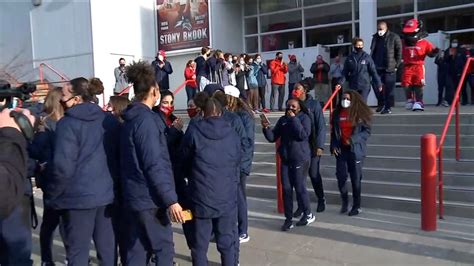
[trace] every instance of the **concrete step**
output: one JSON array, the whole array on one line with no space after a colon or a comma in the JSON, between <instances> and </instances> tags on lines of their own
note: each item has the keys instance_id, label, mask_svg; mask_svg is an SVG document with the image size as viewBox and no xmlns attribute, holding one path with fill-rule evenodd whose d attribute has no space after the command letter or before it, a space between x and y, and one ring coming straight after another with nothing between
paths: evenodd
<instances>
[{"instance_id":1,"label":"concrete step","mask_svg":"<svg viewBox=\"0 0 474 266\"><path fill-rule=\"evenodd\" d=\"M410 184L420 184L421 173L419 169L413 170L372 167L366 166L363 169L363 179L368 180L386 182L394 182ZM444 171L443 175L444 185L449 186L463 187L470 188L474 188L474 172L465 173L461 172ZM276 166L272 164L258 163L253 164L251 175L257 175L275 177L276 175ZM335 165L321 165L320 168L323 179L328 178L335 178L336 168L335 170Z\"/></svg>"},{"instance_id":2,"label":"concrete step","mask_svg":"<svg viewBox=\"0 0 474 266\"><path fill-rule=\"evenodd\" d=\"M420 159L417 157L407 157L385 156L383 157L379 156L377 157L368 155L365 159L363 163L364 167L377 167L391 169L396 169L419 170L421 167ZM445 171L462 172L474 172L474 161L462 161L458 162L453 159L443 159L443 166ZM274 156L269 154L254 154L254 164L274 165L275 161ZM324 154L321 159L321 165L335 165L335 158L328 154Z\"/></svg>"},{"instance_id":3,"label":"concrete step","mask_svg":"<svg viewBox=\"0 0 474 266\"><path fill-rule=\"evenodd\" d=\"M392 197L400 197L414 199L419 199L421 194L419 184L397 182L378 181L370 180L364 178L362 181L362 194L381 194ZM456 186L449 186L445 185L443 190L444 192L444 199L447 201L462 202L474 207L474 187L468 188ZM254 175L249 177L248 184L259 185L265 185L270 186L275 185L276 181L274 177ZM334 177L329 178L323 178L323 186L325 190L334 191L338 191L337 179ZM313 193L313 189L309 177L307 180L307 188L309 192ZM347 185L350 189L350 179L348 179Z\"/></svg>"}]
</instances>

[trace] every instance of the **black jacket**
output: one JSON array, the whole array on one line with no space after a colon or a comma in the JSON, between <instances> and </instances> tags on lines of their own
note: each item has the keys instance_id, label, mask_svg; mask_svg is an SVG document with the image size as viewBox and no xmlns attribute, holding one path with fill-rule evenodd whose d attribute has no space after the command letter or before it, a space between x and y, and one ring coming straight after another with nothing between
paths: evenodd
<instances>
[{"instance_id":1,"label":"black jacket","mask_svg":"<svg viewBox=\"0 0 474 266\"><path fill-rule=\"evenodd\" d=\"M354 52L349 55L344 63L344 67L342 72L342 76L339 80L338 83L342 85L346 79L348 80L350 89L362 91L363 90L371 90L371 80L372 78L377 87L380 87L382 83L377 73L375 64L370 56L365 52L361 50L361 54Z\"/></svg>"},{"instance_id":2,"label":"black jacket","mask_svg":"<svg viewBox=\"0 0 474 266\"><path fill-rule=\"evenodd\" d=\"M371 134L371 127L362 123L358 123L354 128L350 139L351 147L351 152L355 154L355 159L359 161L363 159L366 155L367 144L366 143ZM339 124L340 120L339 112L336 110L333 116L332 122L331 133L331 138L330 149L331 151L336 148L340 149L342 147L341 138L342 132L341 134L341 129Z\"/></svg>"},{"instance_id":3,"label":"black jacket","mask_svg":"<svg viewBox=\"0 0 474 266\"><path fill-rule=\"evenodd\" d=\"M183 139L181 148L183 161L187 162L187 166L192 169L189 181L193 215L200 218L216 218L227 214L237 208L237 196L239 180L241 149L240 139L235 131L223 117L211 117L199 121L192 127L188 129Z\"/></svg>"},{"instance_id":4,"label":"black jacket","mask_svg":"<svg viewBox=\"0 0 474 266\"><path fill-rule=\"evenodd\" d=\"M158 61L159 60L152 61L152 65L155 71L155 79L159 86L161 91L165 90L169 90L169 75L173 73L173 70L171 64L167 61L165 60L163 68L160 68Z\"/></svg>"},{"instance_id":5,"label":"black jacket","mask_svg":"<svg viewBox=\"0 0 474 266\"><path fill-rule=\"evenodd\" d=\"M385 62L387 62L387 66L377 66L378 69L384 69L388 72L395 72L400 65L402 60L402 43L399 35L390 31L386 31L385 38L384 40L386 52L385 54L386 58ZM371 56L374 57L376 46L376 38L381 38L377 33L372 36L372 42L370 48L371 52Z\"/></svg>"},{"instance_id":6,"label":"black jacket","mask_svg":"<svg viewBox=\"0 0 474 266\"><path fill-rule=\"evenodd\" d=\"M25 184L27 168L27 156L26 147L27 143L21 132L16 129L7 127L5 128L0 128L0 210L0 220L7 218L20 202L25 190Z\"/></svg>"}]
</instances>

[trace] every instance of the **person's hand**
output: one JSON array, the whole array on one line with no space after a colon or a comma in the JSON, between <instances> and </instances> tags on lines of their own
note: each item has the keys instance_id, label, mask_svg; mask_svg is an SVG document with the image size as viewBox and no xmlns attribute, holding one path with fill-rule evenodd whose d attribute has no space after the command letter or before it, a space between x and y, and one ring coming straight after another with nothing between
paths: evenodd
<instances>
[{"instance_id":1,"label":"person's hand","mask_svg":"<svg viewBox=\"0 0 474 266\"><path fill-rule=\"evenodd\" d=\"M172 126L179 130L182 130L184 125L184 124L181 118L177 117L179 118L177 118L173 121Z\"/></svg>"},{"instance_id":2,"label":"person's hand","mask_svg":"<svg viewBox=\"0 0 474 266\"><path fill-rule=\"evenodd\" d=\"M351 145L351 143L350 139L347 139L344 144L349 145Z\"/></svg>"},{"instance_id":3,"label":"person's hand","mask_svg":"<svg viewBox=\"0 0 474 266\"><path fill-rule=\"evenodd\" d=\"M165 64L164 62L161 62L158 64L160 68L163 68Z\"/></svg>"},{"instance_id":4,"label":"person's hand","mask_svg":"<svg viewBox=\"0 0 474 266\"><path fill-rule=\"evenodd\" d=\"M0 128L9 127L15 128L16 129L21 132L21 130L15 121L14 118L10 116L11 110L7 108L4 108L0 113ZM29 120L32 125L34 125L35 119L35 117L31 114L29 110L17 108L15 111L20 112L22 112Z\"/></svg>"},{"instance_id":5,"label":"person's hand","mask_svg":"<svg viewBox=\"0 0 474 266\"><path fill-rule=\"evenodd\" d=\"M171 205L168 208L169 213L172 220L177 222L180 223L184 223L185 221L184 216L182 212L182 208L179 203L175 203Z\"/></svg>"},{"instance_id":6,"label":"person's hand","mask_svg":"<svg viewBox=\"0 0 474 266\"><path fill-rule=\"evenodd\" d=\"M266 129L266 128L270 127L270 123L262 119L261 122L262 128Z\"/></svg>"},{"instance_id":7,"label":"person's hand","mask_svg":"<svg viewBox=\"0 0 474 266\"><path fill-rule=\"evenodd\" d=\"M336 156L338 156L340 154L340 150L337 148L333 148L331 151L332 154Z\"/></svg>"},{"instance_id":8,"label":"person's hand","mask_svg":"<svg viewBox=\"0 0 474 266\"><path fill-rule=\"evenodd\" d=\"M317 148L316 153L317 156L319 157L323 155L323 149L319 148Z\"/></svg>"},{"instance_id":9,"label":"person's hand","mask_svg":"<svg viewBox=\"0 0 474 266\"><path fill-rule=\"evenodd\" d=\"M295 117L295 113L291 110L288 110L286 113L287 116L290 117Z\"/></svg>"},{"instance_id":10,"label":"person's hand","mask_svg":"<svg viewBox=\"0 0 474 266\"><path fill-rule=\"evenodd\" d=\"M318 64L317 68L320 69L324 68L323 67L323 65L322 64Z\"/></svg>"}]
</instances>

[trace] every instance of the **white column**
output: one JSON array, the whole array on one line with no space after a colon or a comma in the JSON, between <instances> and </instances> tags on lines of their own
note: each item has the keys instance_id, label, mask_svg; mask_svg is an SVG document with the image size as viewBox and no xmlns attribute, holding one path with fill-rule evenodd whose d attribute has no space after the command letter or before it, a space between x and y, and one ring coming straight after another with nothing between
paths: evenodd
<instances>
[{"instance_id":1,"label":"white column","mask_svg":"<svg viewBox=\"0 0 474 266\"><path fill-rule=\"evenodd\" d=\"M368 53L370 53L370 47L372 36L377 30L377 1L371 0L359 0L359 31L360 31L359 35L364 41L364 50ZM372 106L377 105L377 100L372 89L367 100L368 105Z\"/></svg>"}]
</instances>

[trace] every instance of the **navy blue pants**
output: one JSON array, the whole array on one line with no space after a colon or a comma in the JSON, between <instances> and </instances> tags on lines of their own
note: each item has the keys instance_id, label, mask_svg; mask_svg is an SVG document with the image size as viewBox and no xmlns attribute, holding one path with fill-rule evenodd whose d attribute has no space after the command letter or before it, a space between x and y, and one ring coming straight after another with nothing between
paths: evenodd
<instances>
[{"instance_id":1,"label":"navy blue pants","mask_svg":"<svg viewBox=\"0 0 474 266\"><path fill-rule=\"evenodd\" d=\"M237 202L238 212L238 232L239 236L243 234L248 234L248 210L246 196L246 183L247 175L242 173L241 172L240 179L240 184L238 192L238 198Z\"/></svg>"},{"instance_id":2,"label":"navy blue pants","mask_svg":"<svg viewBox=\"0 0 474 266\"><path fill-rule=\"evenodd\" d=\"M325 199L324 192L322 178L321 174L320 173L320 156L315 156L311 158L309 170L309 174L312 185L318 201L321 201Z\"/></svg>"},{"instance_id":3,"label":"navy blue pants","mask_svg":"<svg viewBox=\"0 0 474 266\"><path fill-rule=\"evenodd\" d=\"M361 188L362 172L363 160L357 161L353 152L350 151L350 148L342 148L340 155L336 156L336 175L338 183L338 187L340 192L343 199L347 199L348 191L346 184L348 177L348 172L351 180L352 187L353 203L353 208L360 208L361 204Z\"/></svg>"},{"instance_id":4,"label":"navy blue pants","mask_svg":"<svg viewBox=\"0 0 474 266\"><path fill-rule=\"evenodd\" d=\"M197 91L197 88L194 88L188 85L185 86L185 87L187 98L187 102L189 102L189 100L194 99L194 97Z\"/></svg>"},{"instance_id":5,"label":"navy blue pants","mask_svg":"<svg viewBox=\"0 0 474 266\"><path fill-rule=\"evenodd\" d=\"M221 265L226 266L234 266L238 264L239 250L239 245L237 231L237 215L234 207L233 210L229 210L229 214L216 218L195 218L195 244L191 251L191 254L193 262L193 266L207 266L208 264L207 255L211 234L214 233L216 241L216 245L221 257Z\"/></svg>"},{"instance_id":6,"label":"navy blue pants","mask_svg":"<svg viewBox=\"0 0 474 266\"><path fill-rule=\"evenodd\" d=\"M29 197L25 196L20 203L7 218L0 220L0 265L5 266L13 265L16 266L21 266L32 265L33 261L30 259L32 246L31 219L30 221L30 201Z\"/></svg>"},{"instance_id":7,"label":"navy blue pants","mask_svg":"<svg viewBox=\"0 0 474 266\"><path fill-rule=\"evenodd\" d=\"M65 246L67 246L64 240L64 228L62 224L60 224L60 211L54 209L45 205L43 213L42 222L40 229L40 235L39 237L41 253L41 261L52 264L53 262L52 248L54 236L55 231L59 224L59 231L62 238Z\"/></svg>"},{"instance_id":8,"label":"navy blue pants","mask_svg":"<svg viewBox=\"0 0 474 266\"><path fill-rule=\"evenodd\" d=\"M98 260L100 265L115 265L116 255L116 248L113 228L112 223L112 216L113 214L112 205L108 205L90 209L70 209L61 211L61 221L64 226L64 238L66 242L66 258L68 261L68 265L75 266L79 266L88 265L90 245L91 239L93 239L96 247Z\"/></svg>"},{"instance_id":9,"label":"navy blue pants","mask_svg":"<svg viewBox=\"0 0 474 266\"><path fill-rule=\"evenodd\" d=\"M381 79L381 81L383 85L383 91L381 92L378 91L378 88L374 87L374 92L378 92L382 101L383 106L387 109L391 108L391 99L393 96L393 92L395 87L396 81L396 72L387 72L384 70L379 70L377 71Z\"/></svg>"},{"instance_id":10,"label":"navy blue pants","mask_svg":"<svg viewBox=\"0 0 474 266\"><path fill-rule=\"evenodd\" d=\"M134 266L137 265L147 265L148 255L153 256L155 265L166 266L173 265L174 250L173 235L170 221L167 215L167 209L149 209L151 210L137 211L129 211L126 220L128 225L127 230L127 250L126 265Z\"/></svg>"},{"instance_id":11,"label":"navy blue pants","mask_svg":"<svg viewBox=\"0 0 474 266\"><path fill-rule=\"evenodd\" d=\"M311 213L309 197L307 192L306 185L306 174L308 173L309 161L307 161L298 166L290 166L286 164L282 163L281 166L281 177L282 181L283 193L284 213L287 220L292 220L293 212L293 187L296 192L296 196L299 207L305 215L309 215Z\"/></svg>"}]
</instances>

